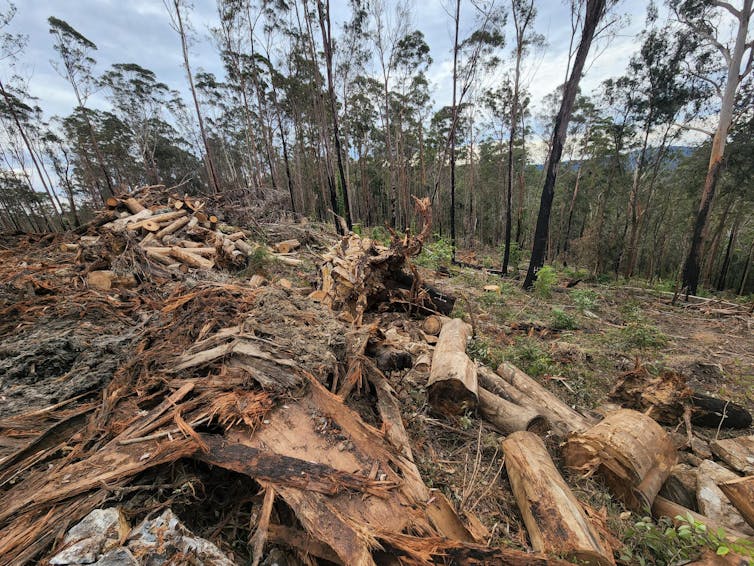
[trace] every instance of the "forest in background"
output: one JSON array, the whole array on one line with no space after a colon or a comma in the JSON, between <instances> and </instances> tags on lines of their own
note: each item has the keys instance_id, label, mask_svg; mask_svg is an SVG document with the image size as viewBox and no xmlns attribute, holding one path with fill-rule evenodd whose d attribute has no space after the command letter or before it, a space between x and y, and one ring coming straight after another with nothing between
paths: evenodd
<instances>
[{"instance_id":1,"label":"forest in background","mask_svg":"<svg viewBox=\"0 0 754 566\"><path fill-rule=\"evenodd\" d=\"M1 169L0 182L0 229L38 231L71 229L82 223L111 196L141 185L160 184L217 199L232 214L272 218L290 213L332 223L334 210L355 230L387 225L401 230L415 224L412 196L432 199L435 233L454 250L494 250L495 267L505 272L531 258L530 276L546 262L586 268L595 276L679 280L693 293L699 286L742 294L754 293L754 139L752 1L674 0L661 9L649 3L645 25L623 75L607 80L594 93L579 92L578 81L589 69L589 60L620 26L620 6L603 0L573 1L568 72L563 86L543 101L532 101L522 77L548 39L537 32L535 0L474 1L474 21L461 21L460 0L449 3L446 11L454 33L452 105L436 108L427 74L432 55L423 33L409 24L422 9L407 2L352 0L345 21L332 21L328 0L217 0L218 26L210 31L226 72L221 78L192 66L192 9L185 0L164 0L190 89L187 101L150 70L130 62L97 62L96 35L50 15L50 40L56 51L55 70L67 80L79 104L69 116L46 117L18 69L24 61L25 37L13 32L14 5L6 4L0 16L3 74L0 78ZM94 93L104 93L111 107L103 111L88 104ZM689 130L700 134L696 145L687 143Z\"/></svg>"}]
</instances>

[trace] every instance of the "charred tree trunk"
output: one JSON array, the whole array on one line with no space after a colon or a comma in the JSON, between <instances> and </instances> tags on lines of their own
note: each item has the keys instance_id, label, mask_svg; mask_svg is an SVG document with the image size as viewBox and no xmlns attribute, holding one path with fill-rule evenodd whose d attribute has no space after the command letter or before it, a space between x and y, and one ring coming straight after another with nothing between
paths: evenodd
<instances>
[{"instance_id":1,"label":"charred tree trunk","mask_svg":"<svg viewBox=\"0 0 754 566\"><path fill-rule=\"evenodd\" d=\"M554 190L558 168L567 134L567 130L579 84L589 50L597 28L604 14L606 6L606 0L587 0L585 17L581 40L576 55L573 68L568 81L565 86L562 102L554 126L552 138L552 146L547 162L546 174L535 231L533 248L528 271L523 285L523 289L530 289L535 281L537 272L543 265L548 241L550 215L554 194Z\"/></svg>"}]
</instances>

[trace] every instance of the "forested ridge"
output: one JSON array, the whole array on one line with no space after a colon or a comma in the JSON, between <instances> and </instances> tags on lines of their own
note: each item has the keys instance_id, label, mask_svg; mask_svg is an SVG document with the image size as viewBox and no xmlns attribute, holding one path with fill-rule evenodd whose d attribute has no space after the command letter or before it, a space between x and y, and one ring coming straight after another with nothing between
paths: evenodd
<instances>
[{"instance_id":1,"label":"forested ridge","mask_svg":"<svg viewBox=\"0 0 754 566\"><path fill-rule=\"evenodd\" d=\"M184 0L163 0L176 50L181 53L187 86L184 96L147 68L128 61L101 61L97 55L97 30L78 29L51 11L48 26L57 57L51 63L76 95L76 108L67 116L47 116L25 78L26 37L15 30L16 7L5 2L0 20L2 28L0 226L5 231L61 231L82 225L111 197L140 186L161 184L182 192L214 198L229 217L256 219L301 215L358 231L380 226L417 229L412 197L431 198L435 235L450 244L454 260L470 250L491 258L491 268L514 274L530 257L527 287L542 265L552 263L582 268L599 278L661 279L695 294L700 287L742 294L754 293L754 137L752 0L732 3L700 0L673 0L630 16L646 21L622 72L589 93L578 87L595 57L621 28L621 5L601 0L573 1L570 8L572 37L564 85L544 100L532 100L529 87L548 39L539 29L536 0L478 0L468 12L460 0L447 3L448 28L453 36L452 104L438 107L428 72L433 56L422 28L422 6L407 1L351 0L345 10L331 11L329 0L217 0L215 21L209 30L192 24L192 6ZM208 32L225 73L217 77L195 65L194 38ZM94 95L106 97L107 110L91 104Z\"/></svg>"}]
</instances>

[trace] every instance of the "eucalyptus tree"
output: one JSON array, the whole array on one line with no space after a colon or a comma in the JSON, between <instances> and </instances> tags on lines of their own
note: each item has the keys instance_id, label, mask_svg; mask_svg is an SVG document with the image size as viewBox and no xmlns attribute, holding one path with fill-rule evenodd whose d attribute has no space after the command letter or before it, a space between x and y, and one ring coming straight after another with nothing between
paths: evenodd
<instances>
[{"instance_id":1,"label":"eucalyptus tree","mask_svg":"<svg viewBox=\"0 0 754 566\"><path fill-rule=\"evenodd\" d=\"M681 72L682 64L688 53L689 38L683 33L675 34L671 28L655 26L657 13L651 8L647 20L648 30L643 32L644 40L638 53L631 58L626 75L615 80L607 80L604 85L607 100L623 112L637 138L638 150L629 193L621 259L622 271L625 278L630 278L633 274L638 256L639 241L646 216L650 212L658 173L664 162L669 144L677 137L680 131L675 125L681 112L695 94L693 86ZM653 134L656 139L651 144Z\"/></svg>"},{"instance_id":2,"label":"eucalyptus tree","mask_svg":"<svg viewBox=\"0 0 754 566\"><path fill-rule=\"evenodd\" d=\"M334 45L329 0L316 0L318 20L321 32L327 78L327 88L330 107L330 116L340 183L344 205L344 211L347 228L351 230L353 225L351 217L351 207L349 201L348 185L343 164L343 153L339 128L337 102L333 74L333 51Z\"/></svg>"},{"instance_id":3,"label":"eucalyptus tree","mask_svg":"<svg viewBox=\"0 0 754 566\"><path fill-rule=\"evenodd\" d=\"M501 269L503 275L507 274L510 257L510 253L512 230L512 200L514 172L514 148L520 111L522 65L525 56L531 49L544 44L544 38L533 30L534 21L536 16L536 9L534 5L534 0L511 0L511 16L513 23L515 35L515 42L514 51L515 61L511 93L508 147L507 159L505 221L504 250Z\"/></svg>"},{"instance_id":4,"label":"eucalyptus tree","mask_svg":"<svg viewBox=\"0 0 754 566\"><path fill-rule=\"evenodd\" d=\"M500 7L496 6L494 0L487 2L475 4L476 14L475 29L464 39L460 35L461 1L456 0L452 17L454 29L451 122L447 146L450 156L450 234L452 259L455 260L456 234L455 202L456 198L456 144L458 132L459 112L467 96L474 85L482 68L490 69L500 62L496 54L504 45L505 39L501 31L504 26L506 14ZM444 153L442 160L444 164Z\"/></svg>"},{"instance_id":5,"label":"eucalyptus tree","mask_svg":"<svg viewBox=\"0 0 754 566\"><path fill-rule=\"evenodd\" d=\"M391 79L395 68L396 58L399 42L409 33L411 18L410 0L398 0L392 4L384 0L371 0L369 12L371 23L371 35L375 47L382 80L383 99L381 106L381 117L385 139L386 159L388 167L387 185L390 198L390 223L393 228L397 228L398 218L398 200L395 161L392 134L392 118L390 110L390 91Z\"/></svg>"},{"instance_id":6,"label":"eucalyptus tree","mask_svg":"<svg viewBox=\"0 0 754 566\"><path fill-rule=\"evenodd\" d=\"M155 158L155 150L157 142L157 130L165 112L169 109L178 95L165 84L157 80L155 73L134 63L115 63L102 76L99 81L107 90L107 97L119 119L130 128L137 146L136 153L144 168L145 179L148 183L157 184L162 182Z\"/></svg>"},{"instance_id":7,"label":"eucalyptus tree","mask_svg":"<svg viewBox=\"0 0 754 566\"><path fill-rule=\"evenodd\" d=\"M722 170L728 133L732 123L736 96L742 82L751 74L754 63L754 37L750 26L754 12L754 0L742 0L734 4L719 0L671 0L670 5L679 21L698 39L702 46L689 66L689 73L708 82L714 90L719 100L719 114L714 132L708 167L694 224L689 252L684 264L682 274L682 287L687 293L695 294L699 283L701 258L703 251L705 234L716 189ZM726 28L731 23L732 37L725 38L721 30Z\"/></svg>"},{"instance_id":8,"label":"eucalyptus tree","mask_svg":"<svg viewBox=\"0 0 754 566\"><path fill-rule=\"evenodd\" d=\"M50 34L54 36L55 42L53 46L59 57L59 61L52 63L57 72L67 80L72 87L78 106L85 109L89 97L97 88L96 78L93 73L93 68L96 62L91 53L97 50L97 45L79 32L64 20L50 16L48 20ZM114 195L113 184L110 178L94 127L88 120L87 113L83 112L93 152L96 158L106 188L106 192L96 185L101 197ZM94 169L87 156L82 156L84 165L88 168ZM98 183L97 176L91 171L91 178Z\"/></svg>"},{"instance_id":9,"label":"eucalyptus tree","mask_svg":"<svg viewBox=\"0 0 754 566\"><path fill-rule=\"evenodd\" d=\"M205 127L204 120L199 101L190 64L189 53L190 32L187 21L184 21L190 8L186 0L162 0L170 19L171 26L179 34L184 68L191 93L205 156L205 165L210 188L214 194L220 193L221 185L214 163L213 157Z\"/></svg>"},{"instance_id":10,"label":"eucalyptus tree","mask_svg":"<svg viewBox=\"0 0 754 566\"><path fill-rule=\"evenodd\" d=\"M568 79L565 86L561 103L553 128L550 151L547 159L545 177L534 236L534 241L529 266L523 288L528 289L532 287L539 269L543 266L548 242L550 216L557 174L573 106L588 54L593 40L607 7L607 0L587 0L579 44Z\"/></svg>"}]
</instances>

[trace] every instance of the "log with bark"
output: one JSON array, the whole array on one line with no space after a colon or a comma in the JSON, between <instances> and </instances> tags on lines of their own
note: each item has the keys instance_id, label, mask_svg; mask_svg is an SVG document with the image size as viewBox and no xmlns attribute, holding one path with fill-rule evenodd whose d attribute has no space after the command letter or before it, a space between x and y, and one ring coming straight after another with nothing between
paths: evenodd
<instances>
[{"instance_id":1,"label":"log with bark","mask_svg":"<svg viewBox=\"0 0 754 566\"><path fill-rule=\"evenodd\" d=\"M535 434L528 432L514 432L502 442L506 468L513 493L527 529L532 547L536 551L564 557L579 563L598 565L614 565L611 548L601 539L582 507L556 468L541 439Z\"/></svg>"},{"instance_id":2,"label":"log with bark","mask_svg":"<svg viewBox=\"0 0 754 566\"><path fill-rule=\"evenodd\" d=\"M472 334L472 329L470 325L459 319L452 319L443 326L434 351L428 383L428 388L429 403L435 412L446 415L460 415L469 410L475 410L478 403L477 380L476 366L466 353L466 345Z\"/></svg>"},{"instance_id":3,"label":"log with bark","mask_svg":"<svg viewBox=\"0 0 754 566\"><path fill-rule=\"evenodd\" d=\"M629 409L622 409L608 415L605 419L588 430L571 436L566 442L563 453L566 466L577 471L588 474L598 473L617 496L631 509L638 510L649 508L676 462L677 452L668 434L658 423L648 416Z\"/></svg>"},{"instance_id":4,"label":"log with bark","mask_svg":"<svg viewBox=\"0 0 754 566\"><path fill-rule=\"evenodd\" d=\"M478 391L480 415L502 433L509 434L518 431L529 431L541 435L546 434L549 429L549 425L546 418L533 409L521 406L506 400L479 386Z\"/></svg>"},{"instance_id":5,"label":"log with bark","mask_svg":"<svg viewBox=\"0 0 754 566\"><path fill-rule=\"evenodd\" d=\"M511 400L523 406L534 408L546 418L553 430L562 435L566 435L572 432L579 432L587 430L596 420L585 416L570 407L518 368L507 362L503 362L497 369L496 373L513 388L507 388L511 396Z\"/></svg>"}]
</instances>

